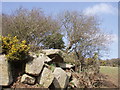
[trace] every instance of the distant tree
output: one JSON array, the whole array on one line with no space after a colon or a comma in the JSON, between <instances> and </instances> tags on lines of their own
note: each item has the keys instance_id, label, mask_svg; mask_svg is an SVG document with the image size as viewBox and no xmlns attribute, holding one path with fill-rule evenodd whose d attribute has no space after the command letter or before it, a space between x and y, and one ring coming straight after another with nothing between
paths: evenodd
<instances>
[{"instance_id":1,"label":"distant tree","mask_svg":"<svg viewBox=\"0 0 120 90\"><path fill-rule=\"evenodd\" d=\"M107 65L110 66L114 66L112 67L118 66L119 62L119 58L115 58L107 60Z\"/></svg>"},{"instance_id":2,"label":"distant tree","mask_svg":"<svg viewBox=\"0 0 120 90\"><path fill-rule=\"evenodd\" d=\"M100 61L100 65L103 66L110 66L117 67L120 63L119 62L119 58L112 58L114 59L101 60Z\"/></svg>"},{"instance_id":3,"label":"distant tree","mask_svg":"<svg viewBox=\"0 0 120 90\"><path fill-rule=\"evenodd\" d=\"M46 48L51 49L49 48L58 49L62 49L66 46L64 46L64 42L62 38L63 38L63 35L59 34L61 33L57 33L53 35L50 35L46 36L43 42L43 44L45 47Z\"/></svg>"},{"instance_id":4,"label":"distant tree","mask_svg":"<svg viewBox=\"0 0 120 90\"><path fill-rule=\"evenodd\" d=\"M105 60L100 60L100 66L106 66L107 64Z\"/></svg>"}]
</instances>

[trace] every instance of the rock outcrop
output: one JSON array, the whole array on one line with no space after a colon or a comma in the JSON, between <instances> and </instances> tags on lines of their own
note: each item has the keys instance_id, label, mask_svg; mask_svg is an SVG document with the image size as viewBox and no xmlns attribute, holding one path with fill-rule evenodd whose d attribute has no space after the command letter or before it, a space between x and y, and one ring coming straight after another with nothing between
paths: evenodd
<instances>
[{"instance_id":1,"label":"rock outcrop","mask_svg":"<svg viewBox=\"0 0 120 90\"><path fill-rule=\"evenodd\" d=\"M57 54L61 56L62 56L62 51L58 49L45 49L41 51L45 54L48 55L50 55Z\"/></svg>"},{"instance_id":2,"label":"rock outcrop","mask_svg":"<svg viewBox=\"0 0 120 90\"><path fill-rule=\"evenodd\" d=\"M0 86L7 86L11 84L13 80L11 70L10 64L8 62L7 57L6 59L5 55L0 55Z\"/></svg>"},{"instance_id":3,"label":"rock outcrop","mask_svg":"<svg viewBox=\"0 0 120 90\"><path fill-rule=\"evenodd\" d=\"M25 72L32 75L39 76L40 73L43 67L44 63L44 57L40 55L41 56L35 57L31 62L30 60L27 64L26 62Z\"/></svg>"},{"instance_id":4,"label":"rock outcrop","mask_svg":"<svg viewBox=\"0 0 120 90\"><path fill-rule=\"evenodd\" d=\"M52 62L62 63L69 62L73 62L71 63L75 62L74 57L73 59L72 55L69 55L63 51L59 49L45 49L41 51L43 53L48 56L48 57L52 59Z\"/></svg>"},{"instance_id":5,"label":"rock outcrop","mask_svg":"<svg viewBox=\"0 0 120 90\"><path fill-rule=\"evenodd\" d=\"M64 70L58 67L56 68L55 69L53 73L55 77L53 83L56 88L66 88L66 87L68 83L68 78L69 80L68 76Z\"/></svg>"},{"instance_id":6,"label":"rock outcrop","mask_svg":"<svg viewBox=\"0 0 120 90\"><path fill-rule=\"evenodd\" d=\"M49 62L53 60L51 59L46 55L42 53L40 53L39 56L41 56L43 58L44 62Z\"/></svg>"},{"instance_id":7,"label":"rock outcrop","mask_svg":"<svg viewBox=\"0 0 120 90\"><path fill-rule=\"evenodd\" d=\"M46 49L41 51L50 58L52 59L52 62L60 63L61 61L61 63L64 62L63 56L63 52L61 50L57 49Z\"/></svg>"},{"instance_id":8,"label":"rock outcrop","mask_svg":"<svg viewBox=\"0 0 120 90\"><path fill-rule=\"evenodd\" d=\"M43 70L42 74L41 75L38 79L39 84L43 86L44 88L48 88L51 84L53 82L54 76L52 72L52 71L45 67Z\"/></svg>"},{"instance_id":9,"label":"rock outcrop","mask_svg":"<svg viewBox=\"0 0 120 90\"><path fill-rule=\"evenodd\" d=\"M36 87L47 88L51 89L52 88L56 89L57 88L64 89L75 88L82 88L87 87L92 88L94 84L95 83L96 83L98 79L95 79L93 78L95 74L94 69L88 70L91 72L84 72L78 73L74 71L75 65L73 64L68 64L65 62L70 60L70 61L74 58L71 58L72 55L70 56L65 53L65 52L58 49L47 49L36 53L30 52L30 60L27 61L29 62L25 62L22 68L25 68L23 72L19 72L19 77L20 77L17 82L14 82L17 84L13 84L13 86L18 85L18 86L20 85L24 86L24 85L28 87ZM11 84L13 80L12 78L11 69L10 65L6 59L5 55L0 55L0 85L3 86L7 86Z\"/></svg>"}]
</instances>

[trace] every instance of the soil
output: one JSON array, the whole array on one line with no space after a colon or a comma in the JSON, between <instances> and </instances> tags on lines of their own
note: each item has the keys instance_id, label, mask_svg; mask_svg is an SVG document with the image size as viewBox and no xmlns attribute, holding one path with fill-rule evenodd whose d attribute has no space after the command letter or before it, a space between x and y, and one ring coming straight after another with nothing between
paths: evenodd
<instances>
[{"instance_id":1,"label":"soil","mask_svg":"<svg viewBox=\"0 0 120 90\"><path fill-rule=\"evenodd\" d=\"M21 78L21 77L20 75L17 79L17 81L13 83L14 84L9 87L12 88L44 88L38 84L32 85L24 84L20 82Z\"/></svg>"}]
</instances>

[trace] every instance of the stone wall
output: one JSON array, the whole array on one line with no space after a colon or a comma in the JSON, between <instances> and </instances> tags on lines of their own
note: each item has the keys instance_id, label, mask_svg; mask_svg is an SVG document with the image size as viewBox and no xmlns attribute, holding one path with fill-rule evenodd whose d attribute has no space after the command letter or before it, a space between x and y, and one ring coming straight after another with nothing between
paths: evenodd
<instances>
[{"instance_id":1,"label":"stone wall","mask_svg":"<svg viewBox=\"0 0 120 90\"><path fill-rule=\"evenodd\" d=\"M70 88L68 87L76 88L74 87L80 88L80 85L83 85L80 82L81 79L82 81L82 76L74 71L74 69L75 65L71 64L69 64L65 63L65 60L70 58L71 57L67 58L65 56L67 55L64 52L58 49L46 49L48 50L43 50L37 53L38 54L30 52L30 60L26 63L24 68L25 68L24 72L20 75L21 77L19 81L19 83L21 83L24 85L30 85L28 86L38 85L40 88L40 86L44 88L63 88ZM13 77L12 75L11 68L7 60L6 59L5 55L0 55L0 67L3 67L0 70L0 86L8 86L12 83L15 83L12 81L14 81L12 77ZM89 82L89 87L92 87L89 77L88 79L87 77L86 81ZM33 59L31 61L31 58ZM17 84L19 85L21 84Z\"/></svg>"}]
</instances>

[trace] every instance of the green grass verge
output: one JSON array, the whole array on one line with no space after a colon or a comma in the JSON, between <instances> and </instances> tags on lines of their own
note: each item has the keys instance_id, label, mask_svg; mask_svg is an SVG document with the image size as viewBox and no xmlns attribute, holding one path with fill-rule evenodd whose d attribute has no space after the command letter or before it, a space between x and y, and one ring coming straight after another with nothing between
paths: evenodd
<instances>
[{"instance_id":1,"label":"green grass verge","mask_svg":"<svg viewBox=\"0 0 120 90\"><path fill-rule=\"evenodd\" d=\"M100 66L100 72L104 74L109 76L109 80L111 81L116 85L118 85L118 67L104 66Z\"/></svg>"}]
</instances>

